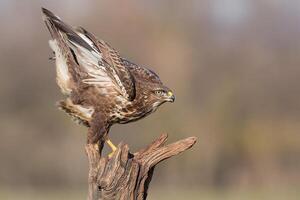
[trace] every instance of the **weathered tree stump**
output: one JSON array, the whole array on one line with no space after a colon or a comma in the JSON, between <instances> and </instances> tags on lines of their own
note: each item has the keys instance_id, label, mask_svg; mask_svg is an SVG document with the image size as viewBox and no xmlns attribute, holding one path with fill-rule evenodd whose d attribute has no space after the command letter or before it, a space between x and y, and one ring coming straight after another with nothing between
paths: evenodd
<instances>
[{"instance_id":1,"label":"weathered tree stump","mask_svg":"<svg viewBox=\"0 0 300 200\"><path fill-rule=\"evenodd\" d=\"M147 147L133 154L130 153L128 145L120 143L117 150L111 158L105 157L101 157L101 155L103 144L86 144L86 152L88 156L89 166L89 175L88 180L89 188L87 200L145 200L147 196L147 192L153 173L155 166L160 162L184 151L192 147L196 141L196 137L190 137L168 145L164 145L167 139L167 135L163 134L151 144Z\"/></svg>"}]
</instances>

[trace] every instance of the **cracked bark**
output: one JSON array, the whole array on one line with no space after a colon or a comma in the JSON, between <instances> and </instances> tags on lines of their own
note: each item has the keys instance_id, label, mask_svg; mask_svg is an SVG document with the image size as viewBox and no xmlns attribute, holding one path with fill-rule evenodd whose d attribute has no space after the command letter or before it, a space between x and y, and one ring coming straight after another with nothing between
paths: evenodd
<instances>
[{"instance_id":1,"label":"cracked bark","mask_svg":"<svg viewBox=\"0 0 300 200\"><path fill-rule=\"evenodd\" d=\"M127 144L120 143L117 150L111 158L101 155L103 144L86 144L86 151L88 158L89 165L88 186L88 200L146 200L148 188L151 181L155 166L162 161L178 154L192 147L196 141L196 137L190 137L165 146L167 135L163 134L148 146L133 154L129 152L129 148Z\"/></svg>"}]
</instances>

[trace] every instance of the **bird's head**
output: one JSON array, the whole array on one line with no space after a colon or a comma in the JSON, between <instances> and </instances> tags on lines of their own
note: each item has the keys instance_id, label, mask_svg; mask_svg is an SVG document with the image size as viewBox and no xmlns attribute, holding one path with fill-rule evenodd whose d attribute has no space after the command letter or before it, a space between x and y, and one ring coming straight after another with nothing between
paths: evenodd
<instances>
[{"instance_id":1,"label":"bird's head","mask_svg":"<svg viewBox=\"0 0 300 200\"><path fill-rule=\"evenodd\" d=\"M159 87L153 90L152 89L152 94L153 98L160 102L173 102L175 101L175 97L172 91L168 88L164 86L163 87Z\"/></svg>"},{"instance_id":2,"label":"bird's head","mask_svg":"<svg viewBox=\"0 0 300 200\"><path fill-rule=\"evenodd\" d=\"M136 94L141 94L139 100L143 99L142 101L144 105L145 106L152 111L154 111L161 105L166 102L173 102L175 101L175 97L171 89L170 89L164 85L157 74L153 71L149 69L140 67L135 65L130 65L134 67L132 71L135 76L137 90L139 90Z\"/></svg>"},{"instance_id":3,"label":"bird's head","mask_svg":"<svg viewBox=\"0 0 300 200\"><path fill-rule=\"evenodd\" d=\"M164 103L169 102L173 102L175 101L175 97L173 93L170 89L165 86L158 84L154 84L156 85L151 85L151 86L147 88L147 93L144 99L149 102L147 102L154 110L158 107ZM147 100L146 99L147 97Z\"/></svg>"}]
</instances>

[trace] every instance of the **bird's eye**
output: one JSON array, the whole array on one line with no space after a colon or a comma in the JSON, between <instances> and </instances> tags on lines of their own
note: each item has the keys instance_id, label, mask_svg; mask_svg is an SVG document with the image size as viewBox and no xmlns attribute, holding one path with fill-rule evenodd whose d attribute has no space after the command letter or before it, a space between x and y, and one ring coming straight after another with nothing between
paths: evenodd
<instances>
[{"instance_id":1,"label":"bird's eye","mask_svg":"<svg viewBox=\"0 0 300 200\"><path fill-rule=\"evenodd\" d=\"M163 95L164 91L160 90L156 90L155 93L155 94L159 96Z\"/></svg>"}]
</instances>

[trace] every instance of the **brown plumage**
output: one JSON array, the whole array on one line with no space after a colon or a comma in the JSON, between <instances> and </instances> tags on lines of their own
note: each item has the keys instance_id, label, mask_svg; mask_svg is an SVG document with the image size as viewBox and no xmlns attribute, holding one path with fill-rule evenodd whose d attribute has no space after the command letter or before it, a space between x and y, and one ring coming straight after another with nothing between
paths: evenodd
<instances>
[{"instance_id":1,"label":"brown plumage","mask_svg":"<svg viewBox=\"0 0 300 200\"><path fill-rule=\"evenodd\" d=\"M121 57L118 52L105 42L97 38L83 28L73 28L63 22L60 18L49 11L43 8L43 18L49 30L52 37L49 43L55 55L57 76L57 82L63 94L66 94L66 99L59 102L58 106L82 124L89 127L89 133L88 142L93 143L97 142L101 139L106 140L109 129L114 123L126 123L140 119L155 111L160 105L166 102L173 102L175 98L170 89L163 85L158 76L152 71L148 69L137 65Z\"/></svg>"}]
</instances>

